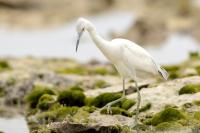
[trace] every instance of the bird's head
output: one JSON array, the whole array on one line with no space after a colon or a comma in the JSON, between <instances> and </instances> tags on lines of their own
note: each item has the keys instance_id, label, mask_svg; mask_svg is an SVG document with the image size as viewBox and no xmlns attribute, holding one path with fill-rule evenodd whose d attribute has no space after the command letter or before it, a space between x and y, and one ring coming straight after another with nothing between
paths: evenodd
<instances>
[{"instance_id":1,"label":"bird's head","mask_svg":"<svg viewBox=\"0 0 200 133\"><path fill-rule=\"evenodd\" d=\"M77 25L76 28L78 35L77 41L76 44L76 52L77 52L80 40L80 39L82 35L85 30L89 30L93 27L91 23L91 21L90 23L87 19L83 18L79 18L77 21Z\"/></svg>"}]
</instances>

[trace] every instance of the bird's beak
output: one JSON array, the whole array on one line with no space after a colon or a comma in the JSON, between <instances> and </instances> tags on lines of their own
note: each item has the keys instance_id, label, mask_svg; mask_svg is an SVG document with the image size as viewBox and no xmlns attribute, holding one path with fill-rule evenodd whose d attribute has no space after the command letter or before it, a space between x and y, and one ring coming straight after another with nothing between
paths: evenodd
<instances>
[{"instance_id":1,"label":"bird's beak","mask_svg":"<svg viewBox=\"0 0 200 133\"><path fill-rule=\"evenodd\" d=\"M80 40L80 39L82 35L84 30L82 30L79 34L78 32L78 36L76 44L76 52L77 52Z\"/></svg>"}]
</instances>

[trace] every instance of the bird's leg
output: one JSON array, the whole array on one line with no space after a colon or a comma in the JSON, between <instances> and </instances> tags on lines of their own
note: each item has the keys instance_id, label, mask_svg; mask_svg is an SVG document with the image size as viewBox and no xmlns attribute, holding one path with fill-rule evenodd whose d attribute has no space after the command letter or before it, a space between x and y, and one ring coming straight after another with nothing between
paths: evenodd
<instances>
[{"instance_id":1,"label":"bird's leg","mask_svg":"<svg viewBox=\"0 0 200 133\"><path fill-rule=\"evenodd\" d=\"M138 120L139 110L141 99L141 97L140 92L138 86L137 81L135 81L135 85L137 92L137 105L135 119L135 123L134 121L135 125L134 123L135 126L133 126L137 128L136 129L138 128L136 127L138 124Z\"/></svg>"},{"instance_id":2,"label":"bird's leg","mask_svg":"<svg viewBox=\"0 0 200 133\"><path fill-rule=\"evenodd\" d=\"M125 98L125 80L123 77L123 92L122 97L105 105L101 110L105 108L106 106L107 108L107 112L108 114L112 114L111 106L114 104L115 104L121 101Z\"/></svg>"}]
</instances>

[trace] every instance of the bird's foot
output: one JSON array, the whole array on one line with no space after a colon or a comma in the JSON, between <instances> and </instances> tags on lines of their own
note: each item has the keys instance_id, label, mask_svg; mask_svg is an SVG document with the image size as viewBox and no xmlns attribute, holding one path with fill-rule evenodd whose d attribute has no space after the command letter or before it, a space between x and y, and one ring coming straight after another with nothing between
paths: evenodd
<instances>
[{"instance_id":1,"label":"bird's foot","mask_svg":"<svg viewBox=\"0 0 200 133\"><path fill-rule=\"evenodd\" d=\"M107 114L112 114L112 112L111 105L108 105L107 108Z\"/></svg>"},{"instance_id":2,"label":"bird's foot","mask_svg":"<svg viewBox=\"0 0 200 133\"><path fill-rule=\"evenodd\" d=\"M101 108L100 111L104 110L106 107L107 114L112 114L111 104L108 103L108 104Z\"/></svg>"}]
</instances>

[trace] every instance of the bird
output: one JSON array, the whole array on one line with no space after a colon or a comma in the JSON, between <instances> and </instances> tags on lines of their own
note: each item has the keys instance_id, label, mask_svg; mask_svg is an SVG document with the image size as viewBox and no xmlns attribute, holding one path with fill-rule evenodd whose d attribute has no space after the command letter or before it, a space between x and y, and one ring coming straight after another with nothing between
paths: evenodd
<instances>
[{"instance_id":1,"label":"bird","mask_svg":"<svg viewBox=\"0 0 200 133\"><path fill-rule=\"evenodd\" d=\"M92 40L103 54L110 62L110 63L114 65L116 69L122 78L122 86L123 92L122 97L105 105L103 108L107 107L107 111L111 113L111 111L110 107L114 104L121 101L126 97L125 92L125 81L126 79L130 79L134 80L136 91L137 89L137 105L134 123L135 127L138 123L138 118L141 99L140 91L139 90L138 86L138 82L146 79L152 77L160 77L167 81L168 77L168 74L166 70L154 60L154 58L143 48L137 44L133 42L126 39L120 38L118 38L110 40L106 40L99 35L94 25L88 20L82 17L80 17L79 19L78 17L76 28L78 35L76 43L76 52L77 52L80 40L82 35L83 35L84 31L87 31Z\"/></svg>"}]
</instances>

